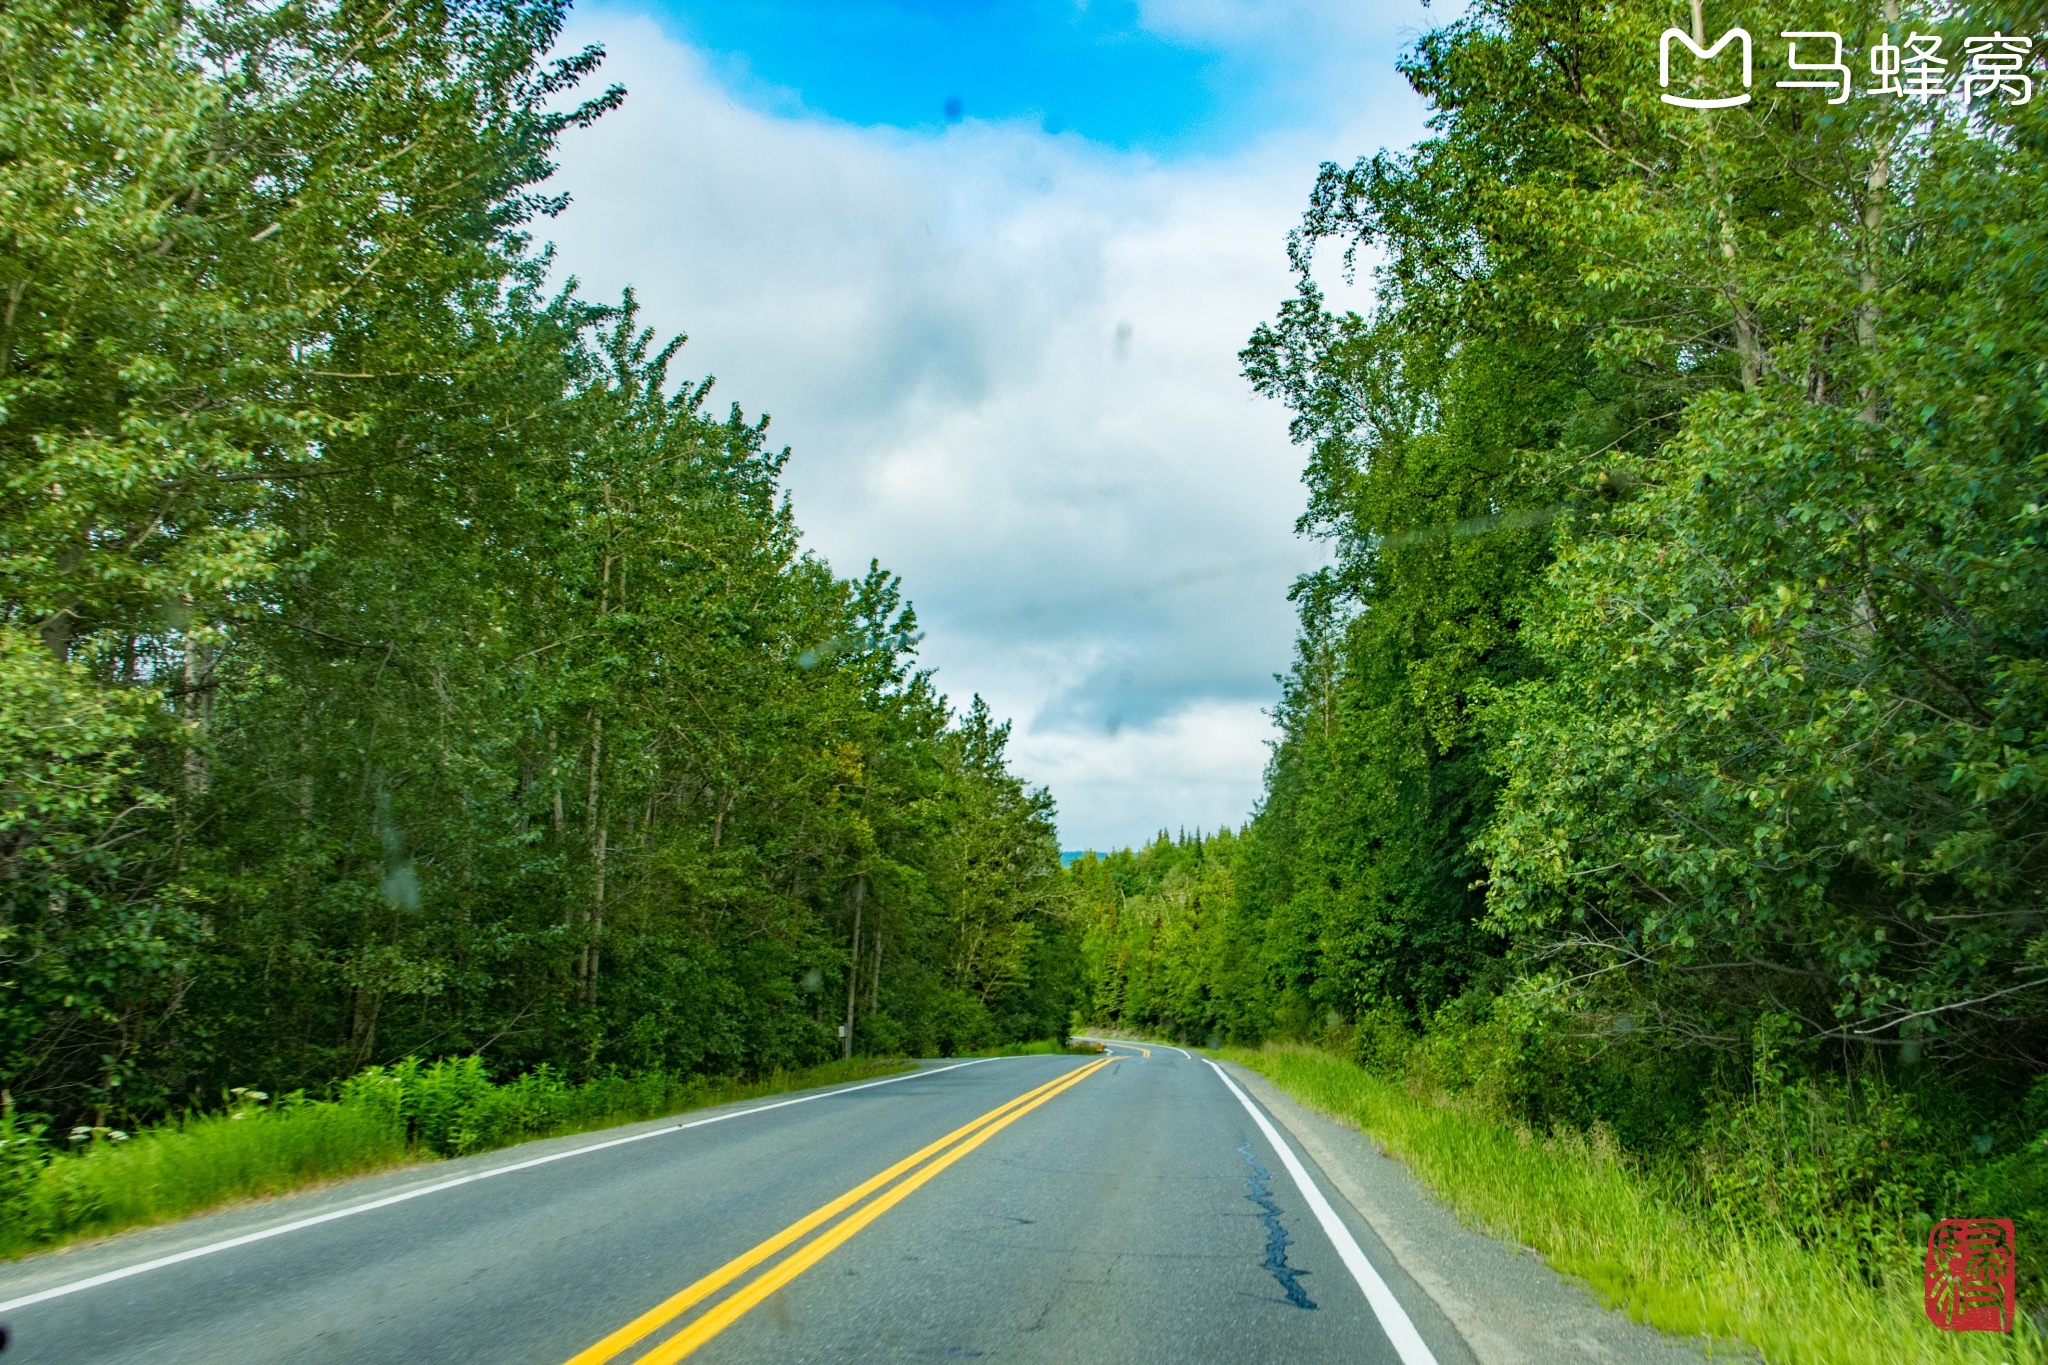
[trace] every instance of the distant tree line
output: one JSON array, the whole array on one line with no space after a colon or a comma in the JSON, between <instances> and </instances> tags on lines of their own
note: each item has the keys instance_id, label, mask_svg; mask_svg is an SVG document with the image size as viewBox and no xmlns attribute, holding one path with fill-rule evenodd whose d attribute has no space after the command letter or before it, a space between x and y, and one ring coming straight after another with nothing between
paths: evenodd
<instances>
[{"instance_id":1,"label":"distant tree line","mask_svg":"<svg viewBox=\"0 0 2048 1365\"><path fill-rule=\"evenodd\" d=\"M1336 563L1295 585L1301 627L1260 812L1241 835L1179 840L1077 867L1096 1015L1193 1039L1320 1038L1490 1092L1524 1121L1610 1125L1639 1149L1707 1153L1693 1170L1713 1197L1791 1209L1803 1169L1828 1217L1860 1202L1905 1218L1966 1204L1973 1160L2008 1161L2009 1206L2048 1214L2048 906L2048 101L2038 47L2023 66L2033 86L1925 101L1866 92L1866 46L1940 34L1959 78L1969 35L2040 33L2040 6L1813 4L1797 25L1844 33L1856 96L1783 88L1783 6L1707 5L1705 40L1740 24L1758 39L1752 102L1709 112L1666 104L1657 77L1660 33L1701 23L1700 6L1592 7L1552 0L1485 0L1418 41L1402 67L1433 113L1415 149L1324 167L1290 249L1300 287L1241 355L1255 388L1286 403L1308 458L1306 531L1330 545ZM1314 279L1341 264L1372 271L1368 312L1332 312Z\"/></svg>"},{"instance_id":2,"label":"distant tree line","mask_svg":"<svg viewBox=\"0 0 2048 1365\"><path fill-rule=\"evenodd\" d=\"M858 1052L932 1052L1050 1035L1066 1026L1076 981L1049 801L1005 768L1006 731L979 702L957 715L914 663L915 617L880 567L848 581L802 550L762 421L708 408L710 383L671 380L678 347L639 328L631 295L614 307L551 291L532 225L565 206L545 189L557 138L611 109L623 92L577 97L600 53L548 59L567 7L558 0L19 1L0 8L0 1080L14 1105L66 1120L131 1121L218 1097L226 1086L314 1087L403 1056L482 1055L496 1070L746 1072L838 1056L849 1019Z\"/></svg>"}]
</instances>

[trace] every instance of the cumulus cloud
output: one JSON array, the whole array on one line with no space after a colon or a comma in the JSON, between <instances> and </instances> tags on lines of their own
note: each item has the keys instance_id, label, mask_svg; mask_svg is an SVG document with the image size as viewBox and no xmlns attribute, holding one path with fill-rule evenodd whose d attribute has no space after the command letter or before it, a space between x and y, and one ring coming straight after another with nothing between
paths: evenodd
<instances>
[{"instance_id":1,"label":"cumulus cloud","mask_svg":"<svg viewBox=\"0 0 2048 1365\"><path fill-rule=\"evenodd\" d=\"M808 542L848 574L875 557L903 576L928 636L922 653L957 700L977 691L1013 720L1019 770L1054 789L1067 847L1118 847L1162 828L1239 822L1256 801L1276 673L1291 657L1292 616L1284 591L1320 554L1291 534L1303 498L1281 408L1252 396L1237 373L1236 349L1290 288L1281 246L1320 159L1411 137L1417 117L1396 95L1358 111L1345 133L1279 135L1228 159L1165 163L1024 125L967 121L929 134L853 126L803 112L795 99L741 99L708 61L639 14L602 10L580 14L566 43L603 42L607 76L630 89L628 104L564 146L562 180L575 205L551 227L563 262L599 298L636 285L651 324L692 334L682 368L719 376L718 396L773 415L772 435L794 447L788 478Z\"/></svg>"}]
</instances>

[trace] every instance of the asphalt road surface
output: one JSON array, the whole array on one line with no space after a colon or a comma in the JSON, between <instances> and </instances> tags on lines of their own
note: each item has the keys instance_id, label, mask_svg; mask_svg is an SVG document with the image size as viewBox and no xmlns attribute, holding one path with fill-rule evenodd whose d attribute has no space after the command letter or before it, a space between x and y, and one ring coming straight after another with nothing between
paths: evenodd
<instances>
[{"instance_id":1,"label":"asphalt road surface","mask_svg":"<svg viewBox=\"0 0 2048 1365\"><path fill-rule=\"evenodd\" d=\"M5 1365L228 1365L233 1362L566 1362L995 1360L1045 1362L1346 1362L1350 1365L1469 1365L1465 1343L1322 1172L1226 1071L1170 1047L1116 1047L1110 1057L1029 1057L934 1065L910 1075L443 1163L27 1262L0 1273L0 1317L14 1332Z\"/></svg>"}]
</instances>

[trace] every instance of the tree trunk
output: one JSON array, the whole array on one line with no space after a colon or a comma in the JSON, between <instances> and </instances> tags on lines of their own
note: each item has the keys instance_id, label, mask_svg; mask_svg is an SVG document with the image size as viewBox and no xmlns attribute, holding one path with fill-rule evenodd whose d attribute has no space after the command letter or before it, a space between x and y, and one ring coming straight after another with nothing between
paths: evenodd
<instances>
[{"instance_id":1,"label":"tree trunk","mask_svg":"<svg viewBox=\"0 0 2048 1365\"><path fill-rule=\"evenodd\" d=\"M1876 150L1866 178L1866 196L1861 217L1865 240L1863 261L1859 282L1859 293L1864 297L1858 312L1858 337L1860 346L1867 352L1876 349L1880 308L1876 297L1880 282L1877 270L1880 234L1885 212L1892 141L1887 137ZM1878 422L1879 396L1877 384L1873 381L1864 386L1861 419L1869 426ZM1897 0L1886 0L1882 10L1888 27L1898 25L1900 8Z\"/></svg>"},{"instance_id":2,"label":"tree trunk","mask_svg":"<svg viewBox=\"0 0 2048 1365\"><path fill-rule=\"evenodd\" d=\"M1731 308L1742 385L1745 392L1754 392L1761 380L1762 356L1754 319L1732 280L1723 290ZM1733 267L1738 255L1733 218L1724 206L1719 213L1721 229L1720 252L1724 262ZM1706 45L1703 0L1691 0L1691 13L1694 43L1702 48ZM1718 176L1713 174L1713 161L1706 162L1718 196Z\"/></svg>"},{"instance_id":3,"label":"tree trunk","mask_svg":"<svg viewBox=\"0 0 2048 1365\"><path fill-rule=\"evenodd\" d=\"M597 829L594 845L595 867L595 883L585 955L585 997L588 1002L595 1003L601 947L600 941L604 923L604 907L607 842L607 827L601 823Z\"/></svg>"},{"instance_id":4,"label":"tree trunk","mask_svg":"<svg viewBox=\"0 0 2048 1365\"><path fill-rule=\"evenodd\" d=\"M187 740L184 761L184 784L187 795L193 797L203 795L208 786L210 774L202 747L210 721L211 673L217 652L187 633L183 641L183 670L184 692L180 700L181 724Z\"/></svg>"},{"instance_id":5,"label":"tree trunk","mask_svg":"<svg viewBox=\"0 0 2048 1365\"><path fill-rule=\"evenodd\" d=\"M37 628L40 639L46 648L59 663L68 662L73 628L74 613L69 606L64 606L51 613L40 621Z\"/></svg>"},{"instance_id":6,"label":"tree trunk","mask_svg":"<svg viewBox=\"0 0 2048 1365\"><path fill-rule=\"evenodd\" d=\"M552 790L552 831L558 836L564 832L565 818L562 787L559 773L556 769L557 741L556 730L549 728L547 739Z\"/></svg>"},{"instance_id":7,"label":"tree trunk","mask_svg":"<svg viewBox=\"0 0 2048 1365\"><path fill-rule=\"evenodd\" d=\"M607 828L600 818L602 744L602 714L593 714L591 722L590 760L586 815L586 835L590 840L593 874L591 902L585 916L586 931L579 969L585 1001L595 1003L599 962L598 938L602 931L606 878ZM608 554L602 559L599 609L596 617L601 627L609 613L610 575L616 557ZM607 514L610 510L609 485L607 480L601 487Z\"/></svg>"},{"instance_id":8,"label":"tree trunk","mask_svg":"<svg viewBox=\"0 0 2048 1365\"><path fill-rule=\"evenodd\" d=\"M593 716L590 749L590 768L586 812L586 828L589 833L593 870L592 897L586 916L587 931L579 968L585 999L595 1000L598 960L597 935L602 929L606 871L607 830L599 818L601 790L602 732L602 716Z\"/></svg>"},{"instance_id":9,"label":"tree trunk","mask_svg":"<svg viewBox=\"0 0 2048 1365\"><path fill-rule=\"evenodd\" d=\"M850 1060L853 1052L853 1040L859 969L861 912L866 890L865 876L857 876L852 889L853 920L844 1031L842 1041L842 1058Z\"/></svg>"},{"instance_id":10,"label":"tree trunk","mask_svg":"<svg viewBox=\"0 0 2048 1365\"><path fill-rule=\"evenodd\" d=\"M77 622L78 599L70 592L59 593L57 608L37 622L38 635L44 646L59 663L68 662ZM56 567L61 574L68 576L77 573L83 562L83 552L76 544L67 546L58 554Z\"/></svg>"}]
</instances>

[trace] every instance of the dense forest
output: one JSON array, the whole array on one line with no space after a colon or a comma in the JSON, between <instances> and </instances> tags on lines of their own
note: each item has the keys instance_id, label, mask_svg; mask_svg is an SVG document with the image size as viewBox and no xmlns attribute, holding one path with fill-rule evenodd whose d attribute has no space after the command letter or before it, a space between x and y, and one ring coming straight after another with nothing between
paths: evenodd
<instances>
[{"instance_id":1,"label":"dense forest","mask_svg":"<svg viewBox=\"0 0 2048 1365\"><path fill-rule=\"evenodd\" d=\"M1305 531L1329 543L1335 564L1295 586L1301 624L1260 811L1242 832L1175 839L1075 867L1095 1018L1194 1041L1306 1040L1347 1049L1365 1065L1480 1099L1535 1129L1599 1128L1722 1212L1812 1233L1911 1234L1945 1211L2048 1222L2048 521L2048 114L2039 49L2010 66L2035 84L1959 90L1970 35L2039 33L2039 5L1584 6L1567 0L1482 0L1414 45L1403 70L1432 111L1429 135L1410 151L1324 167L1290 249L1300 285L1241 355L1254 388L1285 403L1308 459ZM1737 24L1757 36L1754 100L1709 112L1665 103L1657 79L1660 31L1675 24L1705 43ZM1918 32L1947 41L1949 94L1934 100L1868 93L1869 49ZM1856 92L1776 87L1793 22L1843 33ZM1341 261L1376 283L1369 312L1333 312L1314 281ZM1739 93L1732 62L1715 78L1686 57L1673 89Z\"/></svg>"},{"instance_id":2,"label":"dense forest","mask_svg":"<svg viewBox=\"0 0 2048 1365\"><path fill-rule=\"evenodd\" d=\"M1078 988L1048 799L1006 769L1006 730L978 702L957 714L915 664L916 620L888 572L843 579L801 548L764 421L712 410L709 381L673 378L679 346L640 327L632 298L601 306L558 287L535 227L568 206L545 187L558 138L604 114L624 92L579 96L601 54L551 57L566 6L558 0L21 1L0 6L0 1000L0 1081L12 1106L60 1122L125 1123L220 1100L228 1086L323 1090L362 1068L407 1057L477 1056L498 1073L736 1075L858 1052L940 1052L1060 1033Z\"/></svg>"}]
</instances>

